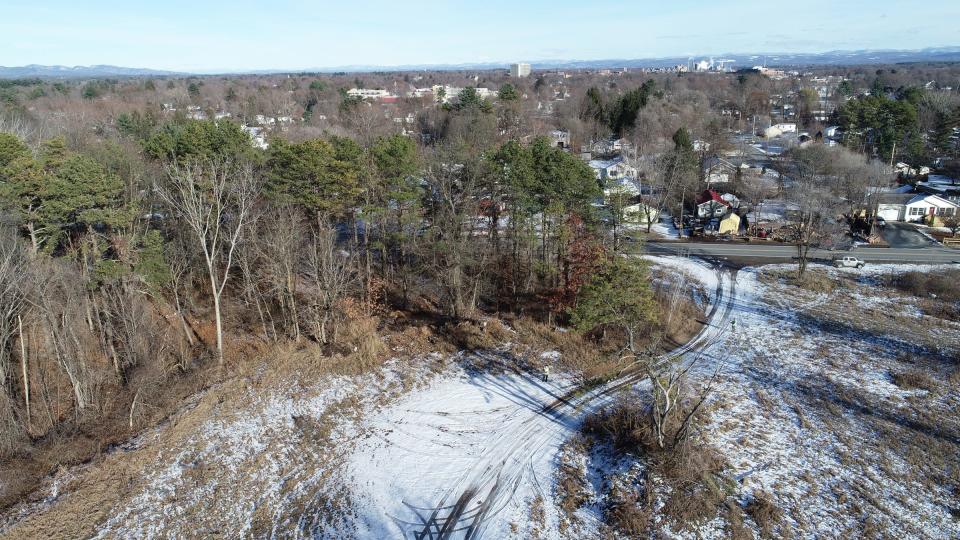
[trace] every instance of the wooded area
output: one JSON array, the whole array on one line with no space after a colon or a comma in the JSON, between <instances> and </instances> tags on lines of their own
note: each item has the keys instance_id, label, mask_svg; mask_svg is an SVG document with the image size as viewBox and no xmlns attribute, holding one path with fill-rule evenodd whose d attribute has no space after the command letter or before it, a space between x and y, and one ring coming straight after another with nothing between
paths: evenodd
<instances>
[{"instance_id":1,"label":"wooded area","mask_svg":"<svg viewBox=\"0 0 960 540\"><path fill-rule=\"evenodd\" d=\"M769 115L771 94L786 87L753 73L725 77L628 76L612 81L581 73L564 85L543 75L529 82L491 79L499 88L498 100L482 99L469 85L454 104L437 105L420 98L404 99L392 110L349 96L336 84L375 85L386 75L313 77L207 78L1 84L0 149L0 460L19 459L39 467L84 459L165 416L181 398L229 371L232 363L281 343L313 348L318 356L335 353L346 325L375 329L397 311L442 326L504 313L591 330L600 326L625 334L629 350L640 350L635 339L657 325L657 310L642 263L614 257L626 244L622 230L626 200L603 196L605 187L584 160L546 137L553 128L567 129L575 147L616 136L632 142L650 206L684 215L703 186L703 142L718 150L731 147L730 135L748 116ZM796 181L787 196L801 207L796 235L799 254L840 226L835 218L867 208L875 187L888 184L889 175L862 153L816 145L784 157L780 171ZM846 100L836 115L849 134L848 147L882 159L949 151L946 130L959 110L956 97L932 98L901 87L901 99L873 96ZM255 146L242 120L265 114L298 119L271 132L267 149ZM761 202L767 194L736 178L738 194ZM86 440L84 448L50 458L73 440ZM546 102L557 109L550 117L536 111ZM648 214L647 231L659 220Z\"/></svg>"}]
</instances>

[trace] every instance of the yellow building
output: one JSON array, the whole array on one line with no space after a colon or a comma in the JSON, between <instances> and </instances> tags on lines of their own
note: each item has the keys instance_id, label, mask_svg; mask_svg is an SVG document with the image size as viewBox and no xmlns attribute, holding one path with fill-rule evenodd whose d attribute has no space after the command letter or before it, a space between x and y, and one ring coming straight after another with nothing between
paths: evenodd
<instances>
[{"instance_id":1,"label":"yellow building","mask_svg":"<svg viewBox=\"0 0 960 540\"><path fill-rule=\"evenodd\" d=\"M718 232L719 235L728 234L736 235L739 231L741 219L736 213L731 213L721 220L719 225Z\"/></svg>"}]
</instances>

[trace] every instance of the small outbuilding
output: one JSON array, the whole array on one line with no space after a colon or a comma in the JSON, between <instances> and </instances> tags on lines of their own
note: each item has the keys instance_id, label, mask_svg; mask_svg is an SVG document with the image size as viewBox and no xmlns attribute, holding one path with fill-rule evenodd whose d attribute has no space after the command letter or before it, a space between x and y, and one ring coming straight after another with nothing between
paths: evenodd
<instances>
[{"instance_id":1,"label":"small outbuilding","mask_svg":"<svg viewBox=\"0 0 960 540\"><path fill-rule=\"evenodd\" d=\"M717 233L721 235L728 234L737 235L740 229L741 218L735 213L730 213L720 221Z\"/></svg>"}]
</instances>

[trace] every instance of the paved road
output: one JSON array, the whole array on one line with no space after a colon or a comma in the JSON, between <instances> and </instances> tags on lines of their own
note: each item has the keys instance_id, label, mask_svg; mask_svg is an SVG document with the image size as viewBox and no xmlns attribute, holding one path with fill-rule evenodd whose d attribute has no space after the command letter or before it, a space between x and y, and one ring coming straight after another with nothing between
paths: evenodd
<instances>
[{"instance_id":1,"label":"paved road","mask_svg":"<svg viewBox=\"0 0 960 540\"><path fill-rule=\"evenodd\" d=\"M905 223L889 222L881 231L881 235L891 248L916 248L939 247L938 243L923 234L913 226Z\"/></svg>"},{"instance_id":2,"label":"paved road","mask_svg":"<svg viewBox=\"0 0 960 540\"><path fill-rule=\"evenodd\" d=\"M685 242L648 242L645 247L650 254L679 255L690 255L711 258L750 262L758 260L771 263L792 261L796 256L796 248L792 246L760 243L707 243ZM948 263L960 263L960 249L952 249L940 247L912 248L872 248L860 247L849 252L812 249L810 253L811 260L828 260L848 254L855 256L867 262L902 263L937 264Z\"/></svg>"}]
</instances>

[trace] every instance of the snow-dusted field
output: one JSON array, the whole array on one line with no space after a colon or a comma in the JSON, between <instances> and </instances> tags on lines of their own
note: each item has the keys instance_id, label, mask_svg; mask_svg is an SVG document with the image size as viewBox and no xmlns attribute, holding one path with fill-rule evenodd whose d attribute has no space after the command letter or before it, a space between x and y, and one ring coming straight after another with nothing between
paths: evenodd
<instances>
[{"instance_id":1,"label":"snow-dusted field","mask_svg":"<svg viewBox=\"0 0 960 540\"><path fill-rule=\"evenodd\" d=\"M510 372L495 374L455 367L424 390L410 395L372 417L367 423L369 438L358 446L349 463L349 475L357 490L360 536L370 538L412 538L426 530L438 533L445 526L459 537L472 529L476 537L503 538L516 534L528 538L534 531L555 529L554 512L546 512L540 523L529 512L535 499L550 502L556 450L579 427L575 418L559 412L543 412L544 405L559 399L574 385L565 379L542 382L535 374Z\"/></svg>"},{"instance_id":2,"label":"snow-dusted field","mask_svg":"<svg viewBox=\"0 0 960 540\"><path fill-rule=\"evenodd\" d=\"M959 456L957 412L960 400L957 387L947 384L935 391L899 388L890 375L917 364L937 378L947 379L940 362L960 351L960 324L922 315L909 298L875 286L877 276L913 270L938 271L935 267L871 265L862 272L813 267L835 279L847 278L847 285L830 293L813 293L760 275L778 270L774 267L741 270L736 280L735 330L712 348L711 357L726 360L728 366L714 400L713 419L706 436L728 457L743 502L759 491L767 491L784 511L784 529L801 538L887 537L892 538L960 538L960 522L951 512L960 509L956 494L940 484L939 475L955 475Z\"/></svg>"},{"instance_id":3,"label":"snow-dusted field","mask_svg":"<svg viewBox=\"0 0 960 540\"><path fill-rule=\"evenodd\" d=\"M172 537L451 538L592 538L609 531L602 522L610 483L628 484L642 472L642 460L611 459L600 449L578 454L573 443L585 416L645 383L637 379L618 380L585 393L572 394L575 379L555 373L547 383L523 366L506 343L500 349L390 363L372 375L260 383L256 375L229 392L210 391L162 427L147 432L93 466L82 466L55 474L44 494L0 517L0 536L31 537L167 538ZM673 282L699 283L705 293L709 323L688 347L705 352L697 377L724 367L709 405L710 421L701 434L725 457L732 498L743 506L765 492L784 514L773 536L799 538L960 538L960 502L950 486L957 484L959 394L950 370L960 348L960 324L928 316L918 300L880 285L885 275L919 269L914 266L870 265L862 272L813 266L812 270L842 285L825 293L794 287L783 278L790 266L723 272L687 258L647 257L660 273L674 276ZM563 509L558 481L572 470L579 470L588 485L587 501L571 515ZM664 525L661 534L668 538L723 538L729 535L722 518L679 533ZM895 376L917 368L929 373L936 386L925 389L898 386ZM759 535L759 526L749 519L744 525ZM540 360L557 360L555 350Z\"/></svg>"}]
</instances>

